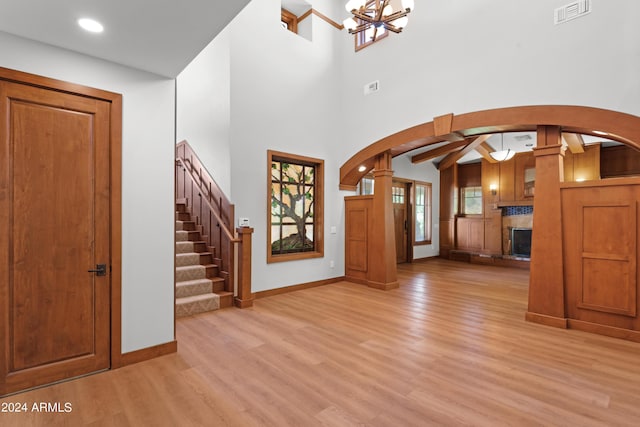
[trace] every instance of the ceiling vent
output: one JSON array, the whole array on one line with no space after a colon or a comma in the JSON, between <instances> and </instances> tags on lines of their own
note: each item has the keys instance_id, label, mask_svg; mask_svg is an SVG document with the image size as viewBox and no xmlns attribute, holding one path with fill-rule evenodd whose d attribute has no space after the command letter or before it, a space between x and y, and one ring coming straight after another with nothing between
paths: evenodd
<instances>
[{"instance_id":1,"label":"ceiling vent","mask_svg":"<svg viewBox=\"0 0 640 427\"><path fill-rule=\"evenodd\" d=\"M518 135L514 137L515 140L521 142L525 141L530 140L532 139L531 135L527 134L523 134L525 135Z\"/></svg>"},{"instance_id":2,"label":"ceiling vent","mask_svg":"<svg viewBox=\"0 0 640 427\"><path fill-rule=\"evenodd\" d=\"M554 17L554 21L556 25L560 24L585 15L591 12L591 0L578 0L557 9L555 9Z\"/></svg>"}]
</instances>

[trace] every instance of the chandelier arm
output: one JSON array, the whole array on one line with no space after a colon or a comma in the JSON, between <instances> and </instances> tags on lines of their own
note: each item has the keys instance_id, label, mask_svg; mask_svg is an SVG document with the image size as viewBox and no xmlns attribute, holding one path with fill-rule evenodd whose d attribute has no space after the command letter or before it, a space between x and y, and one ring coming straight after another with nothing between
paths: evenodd
<instances>
[{"instance_id":1,"label":"chandelier arm","mask_svg":"<svg viewBox=\"0 0 640 427\"><path fill-rule=\"evenodd\" d=\"M385 22L383 22L383 27L387 30L395 33L399 33L403 30L400 28L394 27L396 26L391 23Z\"/></svg>"},{"instance_id":2,"label":"chandelier arm","mask_svg":"<svg viewBox=\"0 0 640 427\"><path fill-rule=\"evenodd\" d=\"M359 12L353 12L354 17L367 22L373 23L377 22L376 19L369 16L365 14L363 14Z\"/></svg>"},{"instance_id":3,"label":"chandelier arm","mask_svg":"<svg viewBox=\"0 0 640 427\"><path fill-rule=\"evenodd\" d=\"M370 28L373 24L371 23L364 23L366 24L362 24L353 29L350 29L349 32L351 34L356 34L360 32L364 31Z\"/></svg>"},{"instance_id":4,"label":"chandelier arm","mask_svg":"<svg viewBox=\"0 0 640 427\"><path fill-rule=\"evenodd\" d=\"M382 19L383 22L389 22L406 16L410 13L406 10L402 11L399 11L387 16Z\"/></svg>"},{"instance_id":5,"label":"chandelier arm","mask_svg":"<svg viewBox=\"0 0 640 427\"><path fill-rule=\"evenodd\" d=\"M376 12L375 18L378 22L382 21L382 16L384 9L389 3L390 0L383 0L383 1L379 8Z\"/></svg>"}]
</instances>

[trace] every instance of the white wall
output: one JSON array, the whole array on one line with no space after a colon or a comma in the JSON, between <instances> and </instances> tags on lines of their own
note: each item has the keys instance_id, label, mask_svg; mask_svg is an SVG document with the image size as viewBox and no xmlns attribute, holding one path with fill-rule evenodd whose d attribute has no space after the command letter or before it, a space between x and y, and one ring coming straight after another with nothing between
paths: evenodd
<instances>
[{"instance_id":1,"label":"white wall","mask_svg":"<svg viewBox=\"0 0 640 427\"><path fill-rule=\"evenodd\" d=\"M395 177L418 181L427 182L432 184L432 243L428 245L419 245L413 246L413 259L418 259L437 256L439 255L439 219L440 200L439 196L440 192L440 176L439 172L432 162L425 162L414 165L411 162L409 155L403 155L394 158L392 165Z\"/></svg>"},{"instance_id":2,"label":"white wall","mask_svg":"<svg viewBox=\"0 0 640 427\"><path fill-rule=\"evenodd\" d=\"M123 119L122 224L123 228L122 269L122 353L168 342L174 340L173 321L174 293L173 289L174 223L173 161L175 146L173 142L174 130L174 81L93 58L24 39L0 32L0 66L123 94Z\"/></svg>"},{"instance_id":3,"label":"white wall","mask_svg":"<svg viewBox=\"0 0 640 427\"><path fill-rule=\"evenodd\" d=\"M540 0L524 4L510 0L488 0L480 2L461 0L423 0L416 2L416 8L409 16L409 24L400 35L393 34L376 44L354 54L351 40L343 42L341 54L343 62L343 104L351 106L353 124L377 113L385 118L380 120L370 120L364 128L348 127L345 131L349 141L354 141L359 148L390 134L417 124L431 121L433 117L449 113L459 114L492 108L538 104L561 104L599 107L640 115L640 80L635 77L640 74L640 26L636 25L640 12L640 2L633 0L592 0L593 13L557 26L553 22L553 9L571 2L564 0ZM362 94L363 84L380 79L381 91L365 98Z\"/></svg>"},{"instance_id":4,"label":"white wall","mask_svg":"<svg viewBox=\"0 0 640 427\"><path fill-rule=\"evenodd\" d=\"M536 104L565 104L591 106L640 115L640 28L635 22L640 13L640 2L633 0L593 0L592 14L556 27L553 23L553 11L567 0L541 0L523 5L509 0L466 1L462 0L420 0L406 29L356 53L353 46L353 37L314 17L312 42L279 28L280 0L252 1L228 26L230 73L230 130L228 139L232 201L236 204L236 216L249 217L254 227L253 290L257 291L344 275L343 195L338 189L339 167L357 151L388 135L451 112L458 114L492 108ZM268 148L326 159L325 258L266 265L266 152ZM434 182L434 225L439 221L437 173L427 165L415 168L400 158L393 163L399 175ZM347 17L343 1L317 0L311 6L338 22ZM418 248L416 258L436 254L438 232L435 228L433 246ZM381 91L364 97L363 85L379 79ZM213 92L225 97L227 87L223 80ZM227 62L222 48L211 61ZM330 226L338 226L338 235L329 234ZM328 267L330 259L336 262L334 270ZM214 66L201 70L202 77ZM226 110L221 120L226 123Z\"/></svg>"},{"instance_id":5,"label":"white wall","mask_svg":"<svg viewBox=\"0 0 640 427\"><path fill-rule=\"evenodd\" d=\"M233 200L237 217L249 217L255 229L253 237L253 292L330 278L344 275L343 199L338 190L339 167L344 159L335 155L335 147L341 144L341 116L338 107L339 66L336 61L334 44L342 34L335 28L312 15L312 42L279 27L280 11L280 0L251 1L231 24L231 155L232 163L231 176ZM266 192L267 162L267 149L271 149L325 160L325 258L270 264L266 263L267 240L266 230L267 196ZM312 6L324 13L330 13L334 5L330 0L313 1ZM330 226L337 226L337 234L330 234ZM248 37L246 28L251 28L255 37ZM336 267L329 267L332 260Z\"/></svg>"},{"instance_id":6,"label":"white wall","mask_svg":"<svg viewBox=\"0 0 640 427\"><path fill-rule=\"evenodd\" d=\"M230 111L230 73L229 30L225 29L201 52L177 78L177 88L178 94L176 112L177 141L187 140L194 149L210 174L226 195L231 198L230 168L231 164L229 139L231 122Z\"/></svg>"}]
</instances>

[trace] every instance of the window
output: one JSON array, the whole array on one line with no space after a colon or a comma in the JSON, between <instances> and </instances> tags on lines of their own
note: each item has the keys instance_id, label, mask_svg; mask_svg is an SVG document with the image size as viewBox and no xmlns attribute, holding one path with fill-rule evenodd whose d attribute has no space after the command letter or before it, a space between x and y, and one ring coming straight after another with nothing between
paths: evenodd
<instances>
[{"instance_id":1,"label":"window","mask_svg":"<svg viewBox=\"0 0 640 427\"><path fill-rule=\"evenodd\" d=\"M267 263L318 257L323 257L323 197L324 175L324 161L316 159L268 150L268 168L269 174L268 183L269 211Z\"/></svg>"},{"instance_id":2,"label":"window","mask_svg":"<svg viewBox=\"0 0 640 427\"><path fill-rule=\"evenodd\" d=\"M461 188L462 213L466 215L482 214L482 186L474 186L472 187L465 187Z\"/></svg>"},{"instance_id":3,"label":"window","mask_svg":"<svg viewBox=\"0 0 640 427\"><path fill-rule=\"evenodd\" d=\"M405 202L405 187L401 187L393 186L392 189L392 203L397 204L404 204Z\"/></svg>"},{"instance_id":4,"label":"window","mask_svg":"<svg viewBox=\"0 0 640 427\"><path fill-rule=\"evenodd\" d=\"M418 245L431 244L432 236L432 210L431 206L432 194L432 187L431 183L415 182L415 201L414 205L415 209L414 222L414 244Z\"/></svg>"},{"instance_id":5,"label":"window","mask_svg":"<svg viewBox=\"0 0 640 427\"><path fill-rule=\"evenodd\" d=\"M359 195L373 195L374 191L374 179L372 174L363 177L359 182L357 186L356 191Z\"/></svg>"},{"instance_id":6,"label":"window","mask_svg":"<svg viewBox=\"0 0 640 427\"><path fill-rule=\"evenodd\" d=\"M388 36L388 32L384 27L378 28L372 26L368 29L360 32L354 35L355 39L355 50L358 51ZM380 3L380 0L368 0L367 3L367 7L372 9ZM365 22L354 18L359 25ZM368 14L373 15L373 12Z\"/></svg>"}]
</instances>

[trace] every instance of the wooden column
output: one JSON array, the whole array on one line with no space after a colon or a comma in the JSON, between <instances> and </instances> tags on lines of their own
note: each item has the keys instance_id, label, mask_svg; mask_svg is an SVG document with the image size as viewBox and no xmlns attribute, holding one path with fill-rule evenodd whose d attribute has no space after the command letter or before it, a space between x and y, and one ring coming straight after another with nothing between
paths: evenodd
<instances>
[{"instance_id":1,"label":"wooden column","mask_svg":"<svg viewBox=\"0 0 640 427\"><path fill-rule=\"evenodd\" d=\"M563 158L565 149L561 143L561 129L556 126L539 126L537 133L537 146L534 150L536 161L536 171L531 259L531 267L527 320L552 326L566 328L567 324L565 310L563 264L562 227L562 217L560 184L563 180Z\"/></svg>"},{"instance_id":2,"label":"wooden column","mask_svg":"<svg viewBox=\"0 0 640 427\"><path fill-rule=\"evenodd\" d=\"M393 172L391 168L391 155L388 151L377 157L375 167L373 171L374 181L374 192L370 234L368 286L377 289L388 290L398 288L396 260L394 218L392 200L392 180Z\"/></svg>"},{"instance_id":3,"label":"wooden column","mask_svg":"<svg viewBox=\"0 0 640 427\"><path fill-rule=\"evenodd\" d=\"M234 300L235 307L246 308L253 306L254 296L251 290L251 263L252 241L252 234L255 229L248 227L238 227L236 230L241 241L238 245L238 286L237 295Z\"/></svg>"}]
</instances>

